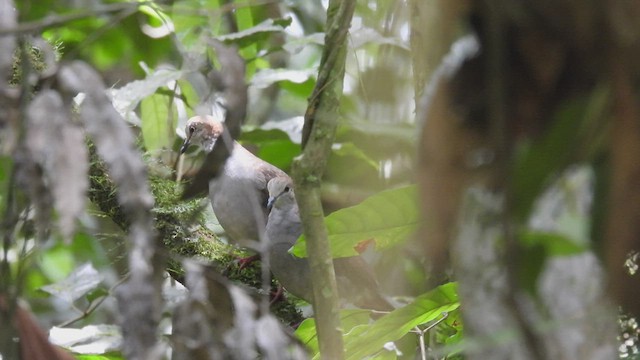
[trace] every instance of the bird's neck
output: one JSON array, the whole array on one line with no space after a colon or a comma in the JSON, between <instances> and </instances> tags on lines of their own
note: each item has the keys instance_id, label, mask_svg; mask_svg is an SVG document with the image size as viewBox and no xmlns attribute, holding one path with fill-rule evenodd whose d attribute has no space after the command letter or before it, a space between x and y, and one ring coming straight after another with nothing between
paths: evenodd
<instances>
[{"instance_id":1,"label":"bird's neck","mask_svg":"<svg viewBox=\"0 0 640 360\"><path fill-rule=\"evenodd\" d=\"M270 241L275 244L278 243L285 243L291 246L296 242L298 238L302 233L302 227L297 204L283 209L273 209L268 219L269 225L281 231L281 232L287 236L274 236Z\"/></svg>"},{"instance_id":2,"label":"bird's neck","mask_svg":"<svg viewBox=\"0 0 640 360\"><path fill-rule=\"evenodd\" d=\"M203 139L202 146L205 152L208 153L212 151L216 141L216 138L210 137Z\"/></svg>"},{"instance_id":3,"label":"bird's neck","mask_svg":"<svg viewBox=\"0 0 640 360\"><path fill-rule=\"evenodd\" d=\"M203 139L202 143L202 147L206 153L208 153L212 151L216 143L220 137L216 137L212 136L213 137L208 137ZM234 140L233 143L232 152L235 153L247 153L251 155L253 155L247 150L241 146L238 142Z\"/></svg>"}]
</instances>

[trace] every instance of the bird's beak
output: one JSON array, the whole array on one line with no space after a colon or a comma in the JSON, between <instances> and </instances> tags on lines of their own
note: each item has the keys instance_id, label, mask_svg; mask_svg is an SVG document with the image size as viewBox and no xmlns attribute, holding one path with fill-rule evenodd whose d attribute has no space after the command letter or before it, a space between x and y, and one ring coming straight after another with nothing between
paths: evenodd
<instances>
[{"instance_id":1,"label":"bird's beak","mask_svg":"<svg viewBox=\"0 0 640 360\"><path fill-rule=\"evenodd\" d=\"M183 154L186 152L190 144L191 135L187 135L187 136L183 144L180 149L180 153Z\"/></svg>"},{"instance_id":2,"label":"bird's beak","mask_svg":"<svg viewBox=\"0 0 640 360\"><path fill-rule=\"evenodd\" d=\"M267 201L267 209L270 211L272 208L277 198L277 197L270 196Z\"/></svg>"}]
</instances>

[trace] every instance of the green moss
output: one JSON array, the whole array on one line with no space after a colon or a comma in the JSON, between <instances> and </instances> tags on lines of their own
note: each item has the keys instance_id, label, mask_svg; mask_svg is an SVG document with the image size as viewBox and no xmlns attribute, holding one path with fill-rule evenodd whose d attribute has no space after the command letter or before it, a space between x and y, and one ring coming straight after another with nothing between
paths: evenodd
<instances>
[{"instance_id":1,"label":"green moss","mask_svg":"<svg viewBox=\"0 0 640 360\"><path fill-rule=\"evenodd\" d=\"M23 45L26 51L22 55L19 47L15 49L13 56L12 74L9 80L9 85L19 85L22 78L22 73L25 68L22 62L24 58L28 59L28 68L33 71L39 74L43 73L47 67L45 60L45 55L44 51L53 51L53 57L54 55L57 61L61 55L61 42L53 44L49 44L45 49L43 49L33 44L28 43Z\"/></svg>"},{"instance_id":2,"label":"green moss","mask_svg":"<svg viewBox=\"0 0 640 360\"><path fill-rule=\"evenodd\" d=\"M88 193L89 199L98 206L101 211L119 226L124 229L128 228L129 224L128 220L119 205L116 194L116 190L104 167L103 163L97 159L93 146L90 146L91 161L89 173L90 187Z\"/></svg>"},{"instance_id":3,"label":"green moss","mask_svg":"<svg viewBox=\"0 0 640 360\"><path fill-rule=\"evenodd\" d=\"M212 231L206 227L203 212L203 206L209 206L207 201L203 203L200 199L182 201L182 186L174 181L150 174L149 181L151 190L155 199L154 212L157 232L169 255L167 270L172 277L180 281L185 277L181 262L182 258L198 258L210 264L231 281L244 284L257 289L262 289L260 261L256 261L241 269L238 260L253 254L220 241ZM119 226L126 230L129 225L129 221L118 204L116 190L101 161L97 158L94 147L90 145L91 160L89 197L97 206ZM285 323L291 325L300 323L303 319L293 301L286 300L274 302L271 311ZM274 294L277 289L277 283L272 279L271 289Z\"/></svg>"}]
</instances>

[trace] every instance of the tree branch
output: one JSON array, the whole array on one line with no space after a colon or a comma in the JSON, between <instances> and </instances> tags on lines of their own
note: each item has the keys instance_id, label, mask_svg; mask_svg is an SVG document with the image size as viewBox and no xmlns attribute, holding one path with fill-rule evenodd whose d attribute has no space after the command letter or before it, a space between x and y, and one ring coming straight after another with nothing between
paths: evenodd
<instances>
[{"instance_id":1,"label":"tree branch","mask_svg":"<svg viewBox=\"0 0 640 360\"><path fill-rule=\"evenodd\" d=\"M335 135L338 113L339 102L342 92L346 54L346 38L355 7L355 0L342 1L332 0L329 4L324 48L317 81L306 112L303 133L303 154L293 165L293 176L296 187L296 195L307 243L314 296L313 308L314 308L321 357L325 359L342 359L344 354L338 307L338 297L335 276L320 199L320 183Z\"/></svg>"},{"instance_id":2,"label":"tree branch","mask_svg":"<svg viewBox=\"0 0 640 360\"><path fill-rule=\"evenodd\" d=\"M118 3L110 4L83 11L57 16L48 16L37 21L25 22L15 25L17 26L0 27L0 36L14 34L18 34L36 32L51 28L63 26L73 21L91 17L95 17L102 14L116 13L122 11L126 12L129 10L137 10L138 7L147 4L147 2L141 2L139 3Z\"/></svg>"}]
</instances>

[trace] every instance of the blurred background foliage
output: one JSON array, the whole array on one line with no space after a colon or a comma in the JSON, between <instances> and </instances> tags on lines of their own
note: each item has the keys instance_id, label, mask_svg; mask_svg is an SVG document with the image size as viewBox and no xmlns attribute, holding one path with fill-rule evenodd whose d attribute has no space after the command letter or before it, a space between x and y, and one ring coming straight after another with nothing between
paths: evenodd
<instances>
[{"instance_id":1,"label":"blurred background foliage","mask_svg":"<svg viewBox=\"0 0 640 360\"><path fill-rule=\"evenodd\" d=\"M186 120L195 114L212 113L222 119L226 100L209 91L210 69L218 67L212 40L237 47L246 64L246 81L249 86L248 114L239 142L262 158L287 171L300 151L300 134L309 95L314 87L323 42L327 1L233 1L229 0L131 1L24 0L16 2L20 25L32 29L22 45L34 48L30 59L16 55L13 85L23 84L20 62L31 61L41 75L55 69L56 64L81 59L94 66L104 77L113 105L137 135L137 143L151 174L156 217L199 224L221 235L206 201L180 202L175 180L187 179L196 172L204 154L191 150L181 162L179 156ZM402 309L372 323L356 309L342 312L347 358L414 358L422 346L437 358L462 359L462 349L478 346L477 340L464 338L457 283L435 280L425 272L424 255L404 245L419 237L419 194L415 188L417 152L421 126L415 115L426 80L430 78L454 38L467 32L457 21L433 41L433 54L421 64L412 53L412 19L415 1L358 1L350 32L344 89L337 135L323 183L323 201L335 257L353 255L357 250L374 263L384 291L395 296ZM55 230L42 242L36 242L28 221L19 228L20 238L6 254L14 277L2 281L17 284L41 325L53 329L50 336L83 359L121 359L120 340L115 324L118 312L113 292L126 272L123 227L118 218L104 209L108 197L94 196L80 219L78 231L67 241ZM599 168L591 165L594 159L573 155L599 153L602 129L598 124L609 103L607 89L600 89L562 106L553 116L554 125L542 136L517 143L512 170L513 189L519 200L513 208L523 259L516 268L521 286L535 296L550 264L558 259L591 253L593 219L601 209L590 211ZM202 233L160 222L159 228L180 237L207 237L206 244L183 247L179 255L198 256L213 260L231 250L210 245L219 242L208 232ZM624 316L620 357L625 358L639 354L636 342L638 328L633 317ZM0 213L10 193L9 180L13 164L5 142L0 161ZM318 347L312 318L298 326L296 334L314 354ZM166 315L184 295L179 285L165 286ZM89 341L81 334L64 332L65 328L83 328L94 335ZM485 162L484 153L465 160L472 164ZM594 146L583 150L578 143L585 138L593 141ZM294 250L304 257L303 245ZM43 54L54 54L56 59L47 59ZM420 63L420 74L411 70ZM47 44L32 40L41 37Z\"/></svg>"},{"instance_id":2,"label":"blurred background foliage","mask_svg":"<svg viewBox=\"0 0 640 360\"><path fill-rule=\"evenodd\" d=\"M156 217L160 231L177 232L183 239L209 235L184 233L185 229L164 225L167 214L186 223L194 221L194 204L181 204L173 187L160 179L188 178L197 170L202 153L191 153L178 166L178 152L186 120L197 113L208 112L223 118L225 100L207 92L208 70L217 66L217 57L210 43L213 39L238 48L246 63L246 80L250 94L249 113L239 142L261 157L288 172L293 158L300 153L300 134L308 97L313 89L322 48L327 4L322 2L222 1L133 2L123 1L96 1L86 5L71 1L28 1L16 2L20 23L35 28L34 36L41 36L53 48L56 59L42 59L36 42L33 64L54 70L55 64L80 59L92 64L103 75L114 106L137 134L139 145L149 167L156 204ZM408 13L399 3L383 1L358 4L350 38L345 95L340 112L339 129L323 187L325 204L328 212L354 205L385 188L409 185L412 181L415 134L407 20ZM71 342L65 346L79 354L85 351L75 346L86 340L79 334L64 333L60 328L84 328L86 332L97 330L96 341L89 342L103 357L119 358L119 338L115 329L117 306L113 294L127 270L123 228L127 218L118 212L112 185L94 173L91 188L91 204L82 219L80 229L70 243L55 235L45 246L34 246L27 251L15 245L16 256L33 253L30 263L14 262L24 267L25 289L22 296L27 299L42 325L56 326L53 338L68 338ZM214 260L231 251L208 246L206 239L201 245L173 247L180 255L199 256ZM216 231L220 231L206 201L196 201L205 212L203 222ZM410 213L417 214L412 198L402 198ZM8 175L11 163L8 157L3 169ZM377 345L369 350L378 354L381 345ZM403 240L403 236L395 236L395 245ZM360 217L361 227L369 220Z\"/></svg>"}]
</instances>

